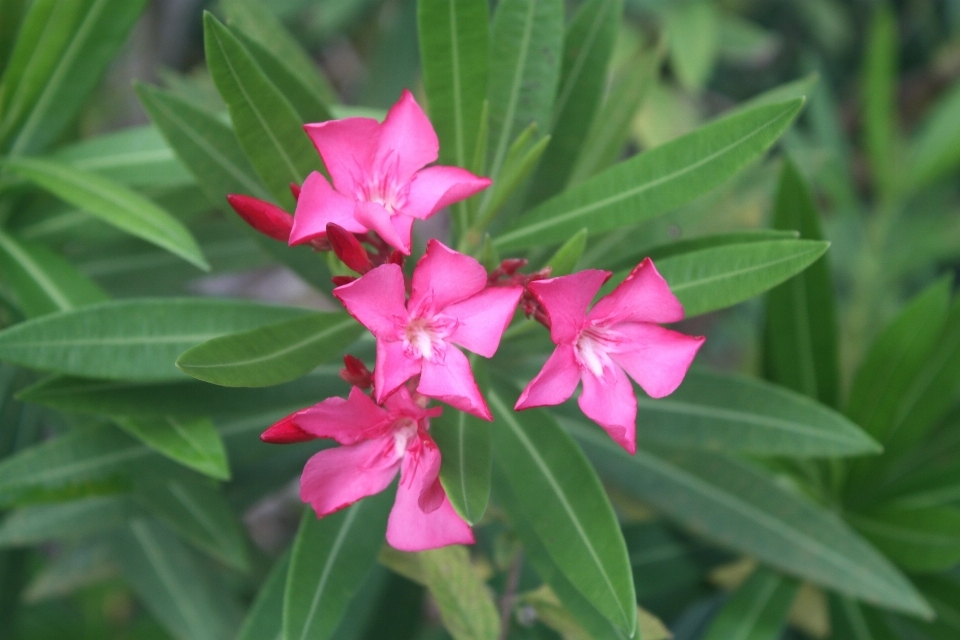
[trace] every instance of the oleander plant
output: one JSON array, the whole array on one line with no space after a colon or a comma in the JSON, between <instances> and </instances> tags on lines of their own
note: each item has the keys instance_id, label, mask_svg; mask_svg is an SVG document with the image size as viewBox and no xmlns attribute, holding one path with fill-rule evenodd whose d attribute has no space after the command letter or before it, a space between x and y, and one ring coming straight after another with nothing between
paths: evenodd
<instances>
[{"instance_id":1,"label":"oleander plant","mask_svg":"<svg viewBox=\"0 0 960 640\"><path fill-rule=\"evenodd\" d=\"M0 640L669 640L954 640L960 637L960 297L953 295L960 252L960 2L946 0L197 0L179 30L196 45L195 59L121 83L110 82L169 2L140 0L0 0ZM141 125L114 115L123 99L137 105Z\"/></svg>"}]
</instances>

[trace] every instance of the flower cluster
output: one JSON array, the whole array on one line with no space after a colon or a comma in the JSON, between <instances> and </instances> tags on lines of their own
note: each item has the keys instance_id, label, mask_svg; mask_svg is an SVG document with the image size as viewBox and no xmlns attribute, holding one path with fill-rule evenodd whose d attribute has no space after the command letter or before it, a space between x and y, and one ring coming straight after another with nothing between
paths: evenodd
<instances>
[{"instance_id":1,"label":"flower cluster","mask_svg":"<svg viewBox=\"0 0 960 640\"><path fill-rule=\"evenodd\" d=\"M341 376L353 386L347 398L333 397L286 417L263 433L262 440L280 444L327 437L342 445L313 455L301 477L301 496L321 518L388 487L399 471L400 483L388 523L387 540L396 549L414 551L473 541L472 530L453 508L439 480L441 454L430 434L430 419L442 411L429 405L432 399L487 420L493 419L462 349L490 359L518 309L548 327L556 349L516 402L515 410L562 403L571 397L581 381L580 408L630 453L635 453L636 398L630 377L651 397L663 397L678 387L703 341L659 326L683 319L683 308L648 258L608 295L589 306L611 274L594 269L552 279L548 269L527 274L519 272L527 261L510 258L490 273L476 260L431 239L408 279L402 267L411 250L412 224L486 188L491 181L456 167L428 166L438 158L438 140L430 122L407 90L382 123L364 117L305 125L333 181L315 171L301 186L291 185L298 204L294 216L273 205L247 196L229 195L229 203L255 230L292 245L308 243L318 250L331 251L358 276L336 276L333 294L376 338L376 363L371 373L359 359L347 355Z\"/></svg>"}]
</instances>

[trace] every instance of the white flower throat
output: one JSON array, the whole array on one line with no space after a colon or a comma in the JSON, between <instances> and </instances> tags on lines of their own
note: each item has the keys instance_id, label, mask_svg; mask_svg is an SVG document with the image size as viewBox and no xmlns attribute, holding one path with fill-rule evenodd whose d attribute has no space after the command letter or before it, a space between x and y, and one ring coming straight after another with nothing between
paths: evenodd
<instances>
[{"instance_id":1,"label":"white flower throat","mask_svg":"<svg viewBox=\"0 0 960 640\"><path fill-rule=\"evenodd\" d=\"M440 314L430 317L415 317L408 322L403 332L403 344L406 355L413 357L421 357L431 361L445 353L447 339L456 327L456 320Z\"/></svg>"},{"instance_id":2,"label":"white flower throat","mask_svg":"<svg viewBox=\"0 0 960 640\"><path fill-rule=\"evenodd\" d=\"M602 376L603 369L613 364L609 354L616 351L621 337L617 332L602 326L585 326L578 335L574 347L576 358L580 366L587 369L596 376Z\"/></svg>"}]
</instances>

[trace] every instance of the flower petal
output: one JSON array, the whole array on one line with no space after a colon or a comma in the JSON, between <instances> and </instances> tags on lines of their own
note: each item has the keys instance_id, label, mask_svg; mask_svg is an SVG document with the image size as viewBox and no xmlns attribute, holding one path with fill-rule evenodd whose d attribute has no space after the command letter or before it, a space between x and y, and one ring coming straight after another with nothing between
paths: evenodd
<instances>
[{"instance_id":1,"label":"flower petal","mask_svg":"<svg viewBox=\"0 0 960 640\"><path fill-rule=\"evenodd\" d=\"M451 341L473 352L488 358L494 355L504 332L512 319L523 290L519 285L507 287L489 287L465 300L446 307L442 313L458 320L456 328L450 337Z\"/></svg>"},{"instance_id":2,"label":"flower petal","mask_svg":"<svg viewBox=\"0 0 960 640\"><path fill-rule=\"evenodd\" d=\"M617 366L604 367L602 377L598 377L588 370L583 370L582 376L583 390L578 400L578 404L583 412L607 431L612 438L632 455L636 450L636 422L637 404L632 385L624 372Z\"/></svg>"},{"instance_id":3,"label":"flower petal","mask_svg":"<svg viewBox=\"0 0 960 640\"><path fill-rule=\"evenodd\" d=\"M390 415L357 387L352 387L348 398L331 397L309 408L300 411L292 416L292 421L295 426L317 437L324 438L332 438L344 445L351 445L378 435L386 427L390 426Z\"/></svg>"},{"instance_id":4,"label":"flower petal","mask_svg":"<svg viewBox=\"0 0 960 640\"><path fill-rule=\"evenodd\" d=\"M616 352L611 352L610 356L618 364L653 398L660 398L670 394L680 385L698 350L706 339L700 336L690 336L652 324L644 323L623 323L616 325L616 329L626 340L620 344Z\"/></svg>"},{"instance_id":5,"label":"flower petal","mask_svg":"<svg viewBox=\"0 0 960 640\"><path fill-rule=\"evenodd\" d=\"M394 340L398 339L398 327L405 325L408 317L405 306L405 291L404 278L401 268L394 264L384 264L370 271L351 283L333 289L333 295L338 298L350 314L379 338Z\"/></svg>"},{"instance_id":6,"label":"flower petal","mask_svg":"<svg viewBox=\"0 0 960 640\"><path fill-rule=\"evenodd\" d=\"M641 322L664 323L676 322L684 318L684 309L650 259L646 258L609 294L600 300L591 310L588 316L590 320L609 322Z\"/></svg>"},{"instance_id":7,"label":"flower petal","mask_svg":"<svg viewBox=\"0 0 960 640\"><path fill-rule=\"evenodd\" d=\"M378 493L389 486L400 466L400 459L396 453L393 438L388 436L349 446L342 446L321 451L310 458L305 467L300 481L300 497L312 506L319 518L346 507L364 497Z\"/></svg>"},{"instance_id":8,"label":"flower petal","mask_svg":"<svg viewBox=\"0 0 960 640\"><path fill-rule=\"evenodd\" d=\"M381 204L374 202L358 202L356 206L355 215L356 220L367 229L373 230L389 245L407 255L411 253L411 232L413 219L400 213L392 214Z\"/></svg>"},{"instance_id":9,"label":"flower petal","mask_svg":"<svg viewBox=\"0 0 960 640\"><path fill-rule=\"evenodd\" d=\"M370 173L380 134L381 126L375 119L354 117L313 124L308 124L303 127L321 156L337 190L343 194L352 197L357 190L359 179Z\"/></svg>"},{"instance_id":10,"label":"flower petal","mask_svg":"<svg viewBox=\"0 0 960 640\"><path fill-rule=\"evenodd\" d=\"M455 347L448 345L442 362L433 362L423 359L421 377L417 391L424 395L437 399L463 411L470 413L486 420L492 421L492 416L476 384L467 357Z\"/></svg>"},{"instance_id":11,"label":"flower petal","mask_svg":"<svg viewBox=\"0 0 960 640\"><path fill-rule=\"evenodd\" d=\"M374 392L377 402L381 402L401 385L412 377L420 373L421 369L421 359L408 357L401 341L378 340L376 364L374 371Z\"/></svg>"},{"instance_id":12,"label":"flower petal","mask_svg":"<svg viewBox=\"0 0 960 640\"><path fill-rule=\"evenodd\" d=\"M440 454L432 440L422 439L423 447L418 455L410 453L404 458L396 500L388 520L386 539L391 546L402 551L420 551L455 544L472 544L475 540L469 525L456 513L445 494L437 476L440 464Z\"/></svg>"},{"instance_id":13,"label":"flower petal","mask_svg":"<svg viewBox=\"0 0 960 640\"><path fill-rule=\"evenodd\" d=\"M362 233L368 229L355 219L356 203L333 189L322 174L313 171L304 182L297 205L289 238L289 244L294 245L309 241L315 238L325 236L327 224L332 222L353 233Z\"/></svg>"},{"instance_id":14,"label":"flower petal","mask_svg":"<svg viewBox=\"0 0 960 640\"><path fill-rule=\"evenodd\" d=\"M376 166L393 171L396 183L405 183L421 168L437 160L439 148L439 142L432 125L412 95L408 90L404 90L398 102L392 106L381 126L375 162Z\"/></svg>"},{"instance_id":15,"label":"flower petal","mask_svg":"<svg viewBox=\"0 0 960 640\"><path fill-rule=\"evenodd\" d=\"M557 405L569 399L572 395L580 381L581 371L576 359L573 346L567 344L561 344L555 350L536 377L528 384L521 394L515 406L515 411L536 407Z\"/></svg>"},{"instance_id":16,"label":"flower petal","mask_svg":"<svg viewBox=\"0 0 960 640\"><path fill-rule=\"evenodd\" d=\"M418 261L412 277L412 290L408 307L412 315L431 314L442 311L449 305L467 299L483 290L487 282L487 273L483 266L475 259L450 249L436 239L430 239L427 244L425 255Z\"/></svg>"},{"instance_id":17,"label":"flower petal","mask_svg":"<svg viewBox=\"0 0 960 640\"><path fill-rule=\"evenodd\" d=\"M426 219L443 208L472 196L490 186L493 182L488 178L480 177L462 168L450 166L432 166L418 172L411 183L406 205L403 209L404 213L419 219Z\"/></svg>"},{"instance_id":18,"label":"flower petal","mask_svg":"<svg viewBox=\"0 0 960 640\"><path fill-rule=\"evenodd\" d=\"M593 298L611 274L611 272L591 269L560 277L531 282L528 286L547 311L551 324L551 339L557 344L571 343L575 340L586 317L586 310Z\"/></svg>"}]
</instances>

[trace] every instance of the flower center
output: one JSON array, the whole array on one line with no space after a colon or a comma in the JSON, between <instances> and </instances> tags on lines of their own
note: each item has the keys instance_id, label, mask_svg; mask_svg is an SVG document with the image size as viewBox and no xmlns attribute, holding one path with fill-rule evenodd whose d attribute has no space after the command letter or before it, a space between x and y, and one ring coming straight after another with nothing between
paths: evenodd
<instances>
[{"instance_id":1,"label":"flower center","mask_svg":"<svg viewBox=\"0 0 960 640\"><path fill-rule=\"evenodd\" d=\"M457 322L440 314L432 317L415 317L408 322L403 332L403 342L405 353L411 357L421 357L433 361L444 354L446 346L446 340L452 332Z\"/></svg>"},{"instance_id":2,"label":"flower center","mask_svg":"<svg viewBox=\"0 0 960 640\"><path fill-rule=\"evenodd\" d=\"M587 369L597 376L601 376L604 368L612 365L609 353L615 350L620 341L617 333L607 328L600 326L586 326L578 335L575 345L575 355L580 366Z\"/></svg>"},{"instance_id":3,"label":"flower center","mask_svg":"<svg viewBox=\"0 0 960 640\"><path fill-rule=\"evenodd\" d=\"M410 184L398 184L398 160L394 154L389 154L376 166L372 170L362 181L358 181L358 188L357 199L364 201L380 204L392 215L406 204Z\"/></svg>"},{"instance_id":4,"label":"flower center","mask_svg":"<svg viewBox=\"0 0 960 640\"><path fill-rule=\"evenodd\" d=\"M394 424L394 449L397 459L403 458L411 442L416 438L418 431L418 427L416 421L408 417L403 417Z\"/></svg>"}]
</instances>

